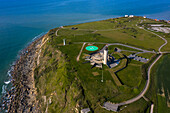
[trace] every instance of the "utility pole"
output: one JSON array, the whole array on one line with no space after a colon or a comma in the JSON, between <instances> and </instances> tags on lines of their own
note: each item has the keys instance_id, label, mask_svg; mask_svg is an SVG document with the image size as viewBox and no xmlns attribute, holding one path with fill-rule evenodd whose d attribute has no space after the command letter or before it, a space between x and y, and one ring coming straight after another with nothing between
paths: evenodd
<instances>
[{"instance_id":1,"label":"utility pole","mask_svg":"<svg viewBox=\"0 0 170 113\"><path fill-rule=\"evenodd\" d=\"M66 41L65 43L66 39L63 39L63 44L65 47L66 43Z\"/></svg>"},{"instance_id":2,"label":"utility pole","mask_svg":"<svg viewBox=\"0 0 170 113\"><path fill-rule=\"evenodd\" d=\"M101 82L103 82L103 66L102 69L102 78Z\"/></svg>"}]
</instances>

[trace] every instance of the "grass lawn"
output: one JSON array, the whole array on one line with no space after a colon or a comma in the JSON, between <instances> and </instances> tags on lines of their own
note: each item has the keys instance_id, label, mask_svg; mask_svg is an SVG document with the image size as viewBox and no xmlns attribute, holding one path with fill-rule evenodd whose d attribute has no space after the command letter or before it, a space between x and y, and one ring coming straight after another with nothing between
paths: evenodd
<instances>
[{"instance_id":1,"label":"grass lawn","mask_svg":"<svg viewBox=\"0 0 170 113\"><path fill-rule=\"evenodd\" d=\"M117 66L113 68L112 69L113 72L115 72L125 67L126 67L127 61L127 59L125 58L123 59L121 59L121 60L118 66ZM121 55L120 58L123 58ZM119 52L119 54L120 54L120 53Z\"/></svg>"},{"instance_id":2,"label":"grass lawn","mask_svg":"<svg viewBox=\"0 0 170 113\"><path fill-rule=\"evenodd\" d=\"M121 51L121 53L127 56L131 55L130 54L136 53L138 52L133 52L125 51Z\"/></svg>"},{"instance_id":3,"label":"grass lawn","mask_svg":"<svg viewBox=\"0 0 170 113\"><path fill-rule=\"evenodd\" d=\"M85 61L83 58L84 54L92 53L85 50L86 44L82 52L79 62L75 61L81 49L82 45L74 42L90 42L101 49L104 47L104 44L96 44L93 42L100 42L113 43L118 42L150 50L157 50L159 46L163 44L163 41L159 38L150 33L143 30L139 29L135 26L141 19L141 17L137 18L119 18L93 22L69 26L65 26L64 29L59 30L57 38L55 34L56 29L50 30L49 35L49 40L42 50L42 54L40 58L40 66L36 68L35 73L38 75L35 77L36 83L37 91L39 95L37 97L40 102L44 112L47 105L42 97L45 96L49 99L51 98L54 101L49 106L49 112L55 112L55 110L61 112L65 112L69 109L74 109L73 107L80 103L80 109L89 107L96 112L110 113L104 109L100 107L104 102L109 101L116 103L122 102L126 100L130 99L138 95L143 89L145 85L146 81L143 77L142 71L143 69L142 67L143 63L136 61L123 58L125 54L127 56L133 52L122 51L121 53L114 52L115 47L125 50L140 52L137 50L133 49L122 46L113 45L109 47L109 53L113 52L113 56L117 59L122 58L119 65L109 70L108 66L104 66L103 70L96 67L91 69L90 63L84 63ZM143 112L147 110L149 102L146 102L143 98L129 105L119 113L124 113L128 112L132 113ZM153 86L146 97L154 102L156 101L151 98L155 98L155 95L149 95L156 90L152 90ZM154 54L150 53L143 53L137 55L150 59ZM163 109L164 105L160 107L160 102L166 101L162 98L158 96L158 108ZM162 50L169 50L170 47L169 44ZM154 21L146 19L145 23L154 22ZM66 44L64 47L62 44L64 39L66 39ZM72 30L71 27L77 27L77 30ZM151 85L154 81L154 79L151 79ZM117 73L113 75L115 71L119 71ZM103 74L103 82L101 82L102 78ZM123 67L127 67L123 69Z\"/></svg>"},{"instance_id":4,"label":"grass lawn","mask_svg":"<svg viewBox=\"0 0 170 113\"><path fill-rule=\"evenodd\" d=\"M142 30L138 29L138 31L137 29L138 33L136 37L137 38L134 38L130 35L127 33L123 33L122 30L110 31L100 31L96 32L99 33L103 36L114 40L118 42L127 44L134 45L138 47L141 47L147 49L154 50L152 49L158 50L159 47L163 44L163 40L162 40L158 37L152 35L152 34Z\"/></svg>"},{"instance_id":5,"label":"grass lawn","mask_svg":"<svg viewBox=\"0 0 170 113\"><path fill-rule=\"evenodd\" d=\"M170 113L170 108L168 108L166 102L166 98L159 95L157 96L158 98L158 113Z\"/></svg>"},{"instance_id":6,"label":"grass lawn","mask_svg":"<svg viewBox=\"0 0 170 113\"><path fill-rule=\"evenodd\" d=\"M131 104L125 106L128 106L121 111L118 113L145 113L148 107L148 103L142 98L137 101ZM124 107L123 105L122 109Z\"/></svg>"},{"instance_id":7,"label":"grass lawn","mask_svg":"<svg viewBox=\"0 0 170 113\"><path fill-rule=\"evenodd\" d=\"M158 113L170 113L170 108L168 108L166 102L166 98L159 95L157 95L158 101Z\"/></svg>"},{"instance_id":8,"label":"grass lawn","mask_svg":"<svg viewBox=\"0 0 170 113\"><path fill-rule=\"evenodd\" d=\"M120 81L117 77L113 70L111 69L109 69L110 74L111 74L113 79L117 86L122 86L121 82Z\"/></svg>"},{"instance_id":9,"label":"grass lawn","mask_svg":"<svg viewBox=\"0 0 170 113\"><path fill-rule=\"evenodd\" d=\"M87 30L85 29L90 30L94 30L92 31L99 30L111 29L115 29L115 27L116 23L111 23L110 21L104 20L103 21L99 21L86 23L75 25L69 26L65 28L77 27L78 29L82 29Z\"/></svg>"},{"instance_id":10,"label":"grass lawn","mask_svg":"<svg viewBox=\"0 0 170 113\"><path fill-rule=\"evenodd\" d=\"M126 47L119 45L111 45L107 48L110 50L114 50L116 48L120 48L118 49L125 50L134 51L141 52L141 51L134 49Z\"/></svg>"},{"instance_id":11,"label":"grass lawn","mask_svg":"<svg viewBox=\"0 0 170 113\"><path fill-rule=\"evenodd\" d=\"M110 74L107 70L104 69L103 72L103 76L104 80L103 84L101 81L102 77L102 70L98 69L100 68L95 68L91 69L91 65L88 63L83 65L84 59L80 59L80 61L78 62L76 61L76 57L78 54L81 48L81 45L83 44L78 45L76 44L72 44L70 45L60 47L60 49L63 53L67 54L70 58L69 58L72 65L76 68L77 72L77 76L81 82L82 85L85 91L84 93L86 94L86 99L90 101L94 105L91 107L95 107L97 105L93 103L102 102L107 98L110 98L117 94L118 91L116 86ZM98 72L99 74L98 76L94 76L93 73L94 72Z\"/></svg>"},{"instance_id":12,"label":"grass lawn","mask_svg":"<svg viewBox=\"0 0 170 113\"><path fill-rule=\"evenodd\" d=\"M126 68L117 73L118 78L119 77L123 84L131 87L138 87L139 86L142 79L142 78L141 74L138 74L142 72L141 71L140 66L130 65L129 64Z\"/></svg>"},{"instance_id":13,"label":"grass lawn","mask_svg":"<svg viewBox=\"0 0 170 113\"><path fill-rule=\"evenodd\" d=\"M82 35L91 33L91 31L89 30L85 31L83 30L79 30L65 29L61 29L58 31L58 35L62 36L60 35L64 36L73 35Z\"/></svg>"},{"instance_id":14,"label":"grass lawn","mask_svg":"<svg viewBox=\"0 0 170 113\"><path fill-rule=\"evenodd\" d=\"M137 56L140 56L144 58L150 59L154 54L155 53L139 53L141 54L137 54Z\"/></svg>"},{"instance_id":15,"label":"grass lawn","mask_svg":"<svg viewBox=\"0 0 170 113\"><path fill-rule=\"evenodd\" d=\"M168 41L168 44L164 46L161 50L162 51L166 51L170 52L170 37L165 39Z\"/></svg>"}]
</instances>

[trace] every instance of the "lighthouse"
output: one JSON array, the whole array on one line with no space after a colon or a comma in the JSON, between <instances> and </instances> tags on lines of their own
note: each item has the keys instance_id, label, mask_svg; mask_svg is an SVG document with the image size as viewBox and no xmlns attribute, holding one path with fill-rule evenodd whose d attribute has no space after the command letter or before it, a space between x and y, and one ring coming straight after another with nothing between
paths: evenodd
<instances>
[{"instance_id":1,"label":"lighthouse","mask_svg":"<svg viewBox=\"0 0 170 113\"><path fill-rule=\"evenodd\" d=\"M108 50L107 47L104 51L104 60L103 64L106 64L107 65L108 54Z\"/></svg>"}]
</instances>

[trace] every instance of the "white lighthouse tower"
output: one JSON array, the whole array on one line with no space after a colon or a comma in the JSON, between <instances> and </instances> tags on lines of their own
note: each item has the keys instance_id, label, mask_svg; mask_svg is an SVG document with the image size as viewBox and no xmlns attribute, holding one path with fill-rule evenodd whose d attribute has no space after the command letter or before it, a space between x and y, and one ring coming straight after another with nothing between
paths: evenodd
<instances>
[{"instance_id":1,"label":"white lighthouse tower","mask_svg":"<svg viewBox=\"0 0 170 113\"><path fill-rule=\"evenodd\" d=\"M63 39L63 44L65 47L66 43L65 41L67 40Z\"/></svg>"},{"instance_id":2,"label":"white lighthouse tower","mask_svg":"<svg viewBox=\"0 0 170 113\"><path fill-rule=\"evenodd\" d=\"M104 51L104 62L103 63L107 65L108 54L108 50L107 47Z\"/></svg>"}]
</instances>

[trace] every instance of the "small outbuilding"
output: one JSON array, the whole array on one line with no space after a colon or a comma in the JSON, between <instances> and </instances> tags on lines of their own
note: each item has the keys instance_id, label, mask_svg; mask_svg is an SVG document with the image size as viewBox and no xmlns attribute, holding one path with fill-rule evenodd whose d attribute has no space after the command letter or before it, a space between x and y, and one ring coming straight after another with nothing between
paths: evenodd
<instances>
[{"instance_id":1,"label":"small outbuilding","mask_svg":"<svg viewBox=\"0 0 170 113\"><path fill-rule=\"evenodd\" d=\"M103 105L103 108L108 109L106 110L117 112L118 110L118 106L119 108L118 104L113 104L109 102L105 102Z\"/></svg>"},{"instance_id":2,"label":"small outbuilding","mask_svg":"<svg viewBox=\"0 0 170 113\"><path fill-rule=\"evenodd\" d=\"M84 108L86 109L82 109L81 112L82 113L86 113L90 112L90 108Z\"/></svg>"},{"instance_id":3,"label":"small outbuilding","mask_svg":"<svg viewBox=\"0 0 170 113\"><path fill-rule=\"evenodd\" d=\"M131 18L135 16L133 15L129 15L130 18L131 16Z\"/></svg>"},{"instance_id":4,"label":"small outbuilding","mask_svg":"<svg viewBox=\"0 0 170 113\"><path fill-rule=\"evenodd\" d=\"M125 17L128 17L128 15L125 15Z\"/></svg>"}]
</instances>

